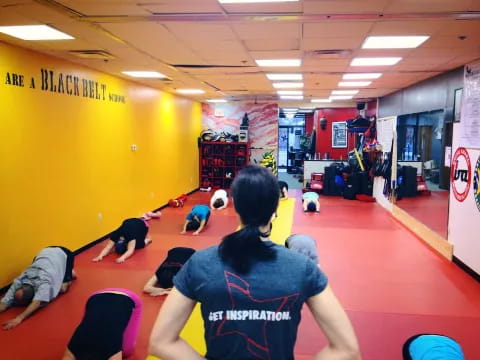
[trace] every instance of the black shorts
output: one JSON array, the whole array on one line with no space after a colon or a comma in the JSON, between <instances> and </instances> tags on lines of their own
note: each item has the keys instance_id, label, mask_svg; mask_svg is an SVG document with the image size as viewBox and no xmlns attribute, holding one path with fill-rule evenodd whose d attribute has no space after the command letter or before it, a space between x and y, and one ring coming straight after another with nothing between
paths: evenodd
<instances>
[{"instance_id":1,"label":"black shorts","mask_svg":"<svg viewBox=\"0 0 480 360\"><path fill-rule=\"evenodd\" d=\"M122 350L123 336L125 330L128 324L135 305L134 301L128 296L109 292L96 294L90 297L87 302L84 316L81 322L75 331L67 347L77 359L101 360L105 360Z\"/></svg>"},{"instance_id":2,"label":"black shorts","mask_svg":"<svg viewBox=\"0 0 480 360\"><path fill-rule=\"evenodd\" d=\"M74 259L74 255L73 252L66 248L61 246L50 246L51 248L55 247L61 249L67 256L66 267L63 282L69 282L73 280Z\"/></svg>"}]
</instances>

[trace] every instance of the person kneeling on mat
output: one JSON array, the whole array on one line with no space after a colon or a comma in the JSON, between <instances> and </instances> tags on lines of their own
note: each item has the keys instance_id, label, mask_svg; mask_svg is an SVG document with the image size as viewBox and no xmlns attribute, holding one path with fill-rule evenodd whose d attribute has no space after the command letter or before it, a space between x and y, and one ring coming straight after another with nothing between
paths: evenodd
<instances>
[{"instance_id":1,"label":"person kneeling on mat","mask_svg":"<svg viewBox=\"0 0 480 360\"><path fill-rule=\"evenodd\" d=\"M136 249L142 249L152 241L146 237L149 226L146 220L139 218L131 218L125 220L120 227L108 235L108 241L106 246L102 250L98 256L92 259L92 261L96 262L100 261L113 250L121 256L116 259L116 263L122 263L133 254Z\"/></svg>"},{"instance_id":2,"label":"person kneeling on mat","mask_svg":"<svg viewBox=\"0 0 480 360\"><path fill-rule=\"evenodd\" d=\"M302 196L303 208L304 212L314 212L318 213L320 210L319 195L315 192L305 192Z\"/></svg>"},{"instance_id":3,"label":"person kneeling on mat","mask_svg":"<svg viewBox=\"0 0 480 360\"><path fill-rule=\"evenodd\" d=\"M195 252L194 249L186 247L176 247L169 250L166 258L158 268L155 273L148 281L143 290L146 293L152 296L159 296L168 294L173 286L173 278L187 261Z\"/></svg>"},{"instance_id":4,"label":"person kneeling on mat","mask_svg":"<svg viewBox=\"0 0 480 360\"><path fill-rule=\"evenodd\" d=\"M463 360L465 359L460 345L453 339L443 335L429 334L417 334L417 335L410 337L405 343L403 347L403 360L435 360L439 359L452 360Z\"/></svg>"},{"instance_id":5,"label":"person kneeling on mat","mask_svg":"<svg viewBox=\"0 0 480 360\"><path fill-rule=\"evenodd\" d=\"M288 198L288 183L287 183L284 181L278 181L278 183L280 191L280 197L281 199L285 199Z\"/></svg>"},{"instance_id":6,"label":"person kneeling on mat","mask_svg":"<svg viewBox=\"0 0 480 360\"><path fill-rule=\"evenodd\" d=\"M186 221L180 234L184 234L188 231L195 230L192 235L198 235L203 229L208 222L210 215L210 208L206 205L195 205L187 216Z\"/></svg>"},{"instance_id":7,"label":"person kneeling on mat","mask_svg":"<svg viewBox=\"0 0 480 360\"><path fill-rule=\"evenodd\" d=\"M77 277L73 269L74 265L74 256L72 252L66 248L62 247L48 247L41 250L35 258L32 263L19 277L15 279L7 292L0 302L0 312L3 312L13 305L28 306L23 312L13 319L3 324L3 330L11 329L17 326L25 319L42 307L57 297L59 293L65 293L70 287L72 280Z\"/></svg>"},{"instance_id":8,"label":"person kneeling on mat","mask_svg":"<svg viewBox=\"0 0 480 360\"><path fill-rule=\"evenodd\" d=\"M299 234L295 234L288 237L285 242L285 247L302 254L309 258L317 264L318 264L318 255L315 241L311 236Z\"/></svg>"},{"instance_id":9,"label":"person kneeling on mat","mask_svg":"<svg viewBox=\"0 0 480 360\"><path fill-rule=\"evenodd\" d=\"M220 210L226 208L228 204L228 194L225 190L221 189L217 190L216 190L212 197L210 201L210 208L213 210Z\"/></svg>"},{"instance_id":10,"label":"person kneeling on mat","mask_svg":"<svg viewBox=\"0 0 480 360\"><path fill-rule=\"evenodd\" d=\"M83 318L72 337L61 360L103 359L108 360L120 360L131 355L134 351L142 313L142 304L140 298L132 291L120 288L107 288L96 292L90 296L87 301Z\"/></svg>"}]
</instances>

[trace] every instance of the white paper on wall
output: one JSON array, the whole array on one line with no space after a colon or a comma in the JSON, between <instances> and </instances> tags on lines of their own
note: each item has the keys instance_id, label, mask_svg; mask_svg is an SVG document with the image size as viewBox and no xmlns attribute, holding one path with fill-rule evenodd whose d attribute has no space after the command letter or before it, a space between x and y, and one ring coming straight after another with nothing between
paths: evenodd
<instances>
[{"instance_id":1,"label":"white paper on wall","mask_svg":"<svg viewBox=\"0 0 480 360\"><path fill-rule=\"evenodd\" d=\"M459 145L466 148L480 148L480 62L476 62L465 66L464 77L464 86L462 96L461 117L461 121Z\"/></svg>"}]
</instances>

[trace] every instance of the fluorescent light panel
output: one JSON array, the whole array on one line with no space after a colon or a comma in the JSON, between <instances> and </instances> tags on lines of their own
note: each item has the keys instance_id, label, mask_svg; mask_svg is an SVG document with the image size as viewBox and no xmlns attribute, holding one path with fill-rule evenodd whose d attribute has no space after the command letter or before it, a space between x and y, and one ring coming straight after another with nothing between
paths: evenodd
<instances>
[{"instance_id":1,"label":"fluorescent light panel","mask_svg":"<svg viewBox=\"0 0 480 360\"><path fill-rule=\"evenodd\" d=\"M181 94L201 94L205 93L205 91L200 89L178 89L177 92Z\"/></svg>"},{"instance_id":2,"label":"fluorescent light panel","mask_svg":"<svg viewBox=\"0 0 480 360\"><path fill-rule=\"evenodd\" d=\"M217 0L219 1L219 3L228 4L232 4L251 3L263 3L282 2L297 2L300 0Z\"/></svg>"},{"instance_id":3,"label":"fluorescent light panel","mask_svg":"<svg viewBox=\"0 0 480 360\"><path fill-rule=\"evenodd\" d=\"M343 87L359 87L368 86L373 82L371 81L342 81L338 83L338 86Z\"/></svg>"},{"instance_id":4,"label":"fluorescent light panel","mask_svg":"<svg viewBox=\"0 0 480 360\"><path fill-rule=\"evenodd\" d=\"M301 60L299 59L267 59L263 60L255 60L258 66L265 67L297 67L301 65Z\"/></svg>"},{"instance_id":5,"label":"fluorescent light panel","mask_svg":"<svg viewBox=\"0 0 480 360\"><path fill-rule=\"evenodd\" d=\"M334 95L354 95L358 93L360 91L358 90L333 90L331 94Z\"/></svg>"},{"instance_id":6,"label":"fluorescent light panel","mask_svg":"<svg viewBox=\"0 0 480 360\"><path fill-rule=\"evenodd\" d=\"M400 57L388 57L370 58L366 58L360 57L362 58L354 58L351 63L350 65L353 66L389 66L394 65L399 62L402 58Z\"/></svg>"},{"instance_id":7,"label":"fluorescent light panel","mask_svg":"<svg viewBox=\"0 0 480 360\"><path fill-rule=\"evenodd\" d=\"M373 79L377 79L381 77L382 75L382 73L347 73L349 74L344 74L343 77L344 80L358 80Z\"/></svg>"},{"instance_id":8,"label":"fluorescent light panel","mask_svg":"<svg viewBox=\"0 0 480 360\"><path fill-rule=\"evenodd\" d=\"M361 47L364 49L394 49L415 48L419 46L429 38L429 36L368 36Z\"/></svg>"},{"instance_id":9,"label":"fluorescent light panel","mask_svg":"<svg viewBox=\"0 0 480 360\"><path fill-rule=\"evenodd\" d=\"M40 40L67 40L74 39L74 37L59 31L49 26L45 25L25 25L23 26L0 26L0 32L11 36L25 40L37 41Z\"/></svg>"},{"instance_id":10,"label":"fluorescent light panel","mask_svg":"<svg viewBox=\"0 0 480 360\"><path fill-rule=\"evenodd\" d=\"M206 102L213 103L225 103L228 101L224 99L209 99L205 101L208 101Z\"/></svg>"},{"instance_id":11,"label":"fluorescent light panel","mask_svg":"<svg viewBox=\"0 0 480 360\"><path fill-rule=\"evenodd\" d=\"M335 96L330 96L329 100L348 100L353 98L353 96L349 95L333 95Z\"/></svg>"},{"instance_id":12,"label":"fluorescent light panel","mask_svg":"<svg viewBox=\"0 0 480 360\"><path fill-rule=\"evenodd\" d=\"M277 93L279 95L303 95L303 91L299 90L278 90Z\"/></svg>"},{"instance_id":13,"label":"fluorescent light panel","mask_svg":"<svg viewBox=\"0 0 480 360\"><path fill-rule=\"evenodd\" d=\"M303 96L283 95L285 96L280 96L280 99L285 100L302 100L303 98Z\"/></svg>"},{"instance_id":14,"label":"fluorescent light panel","mask_svg":"<svg viewBox=\"0 0 480 360\"><path fill-rule=\"evenodd\" d=\"M274 88L279 89L288 89L299 88L303 88L304 84L303 82L281 82L277 83L274 83L272 84Z\"/></svg>"},{"instance_id":15,"label":"fluorescent light panel","mask_svg":"<svg viewBox=\"0 0 480 360\"><path fill-rule=\"evenodd\" d=\"M303 80L303 78L302 74L298 73L268 73L266 75L269 80L288 81L294 81Z\"/></svg>"},{"instance_id":16,"label":"fluorescent light panel","mask_svg":"<svg viewBox=\"0 0 480 360\"><path fill-rule=\"evenodd\" d=\"M312 99L311 102L314 103L330 103L331 101L331 99L327 98L325 99Z\"/></svg>"},{"instance_id":17,"label":"fluorescent light panel","mask_svg":"<svg viewBox=\"0 0 480 360\"><path fill-rule=\"evenodd\" d=\"M122 71L123 74L134 77L139 78L166 78L166 76L165 75L155 71Z\"/></svg>"},{"instance_id":18,"label":"fluorescent light panel","mask_svg":"<svg viewBox=\"0 0 480 360\"><path fill-rule=\"evenodd\" d=\"M299 109L295 108L283 108L281 109L285 112L294 112L295 110L295 112Z\"/></svg>"}]
</instances>

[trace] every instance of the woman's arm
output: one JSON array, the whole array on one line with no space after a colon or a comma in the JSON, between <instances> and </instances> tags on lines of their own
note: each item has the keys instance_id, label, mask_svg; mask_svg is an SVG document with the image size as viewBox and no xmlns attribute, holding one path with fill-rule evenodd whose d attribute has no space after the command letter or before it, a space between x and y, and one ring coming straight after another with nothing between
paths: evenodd
<instances>
[{"instance_id":1,"label":"woman's arm","mask_svg":"<svg viewBox=\"0 0 480 360\"><path fill-rule=\"evenodd\" d=\"M206 221L207 220L201 220L200 223L199 227L194 233L193 231L193 235L198 235L203 229L205 225Z\"/></svg>"},{"instance_id":2,"label":"woman's arm","mask_svg":"<svg viewBox=\"0 0 480 360\"><path fill-rule=\"evenodd\" d=\"M327 286L324 291L308 299L307 303L316 321L323 331L329 342L327 346L314 356L312 360L360 360L361 357L357 340L354 330L346 313L329 286Z\"/></svg>"},{"instance_id":3,"label":"woman's arm","mask_svg":"<svg viewBox=\"0 0 480 360\"><path fill-rule=\"evenodd\" d=\"M127 247L127 251L121 256L116 259L117 264L118 263L122 263L128 258L132 256L135 250L136 242L136 240L132 240L128 242Z\"/></svg>"},{"instance_id":4,"label":"woman's arm","mask_svg":"<svg viewBox=\"0 0 480 360\"><path fill-rule=\"evenodd\" d=\"M100 261L107 255L111 252L114 247L115 244L111 239L107 240L107 244L102 250L98 256L92 259L92 261L96 262Z\"/></svg>"},{"instance_id":5,"label":"woman's arm","mask_svg":"<svg viewBox=\"0 0 480 360\"><path fill-rule=\"evenodd\" d=\"M206 360L199 354L187 343L182 339L179 335L189 317L192 312L196 302L190 298L186 297L177 290L174 287L162 306L154 326L150 337L149 350L149 354L156 356L164 360Z\"/></svg>"},{"instance_id":6,"label":"woman's arm","mask_svg":"<svg viewBox=\"0 0 480 360\"><path fill-rule=\"evenodd\" d=\"M186 232L186 230L188 223L191 221L187 219L185 222L185 224L184 224L182 232L179 234L185 234Z\"/></svg>"}]
</instances>

